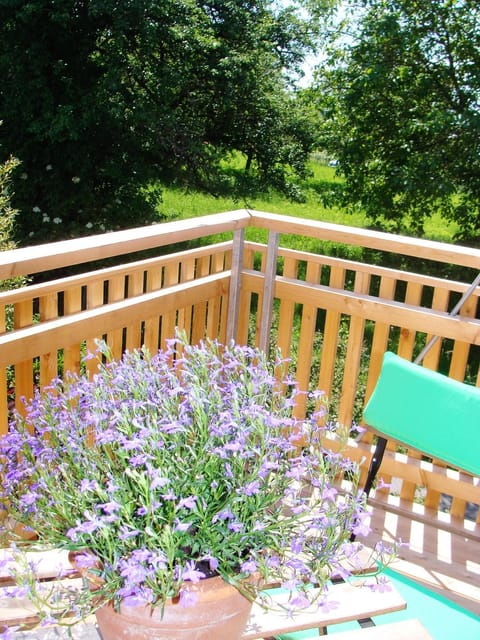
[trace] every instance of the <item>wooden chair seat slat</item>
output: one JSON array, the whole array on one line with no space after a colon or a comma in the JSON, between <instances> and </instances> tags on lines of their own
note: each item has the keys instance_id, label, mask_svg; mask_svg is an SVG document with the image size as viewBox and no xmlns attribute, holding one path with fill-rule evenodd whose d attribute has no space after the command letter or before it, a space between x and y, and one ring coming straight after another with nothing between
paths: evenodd
<instances>
[{"instance_id":1,"label":"wooden chair seat slat","mask_svg":"<svg viewBox=\"0 0 480 640\"><path fill-rule=\"evenodd\" d=\"M253 640L308 629L323 628L329 625L365 618L401 610L406 608L406 602L393 587L388 591L373 591L359 581L357 586L347 583L336 584L331 587L328 599L329 606L324 608L314 605L295 614L291 615L283 611L273 610L266 610L255 603L249 621L241 640ZM287 596L281 594L274 597L279 605L285 605Z\"/></svg>"},{"instance_id":2,"label":"wooden chair seat slat","mask_svg":"<svg viewBox=\"0 0 480 640\"><path fill-rule=\"evenodd\" d=\"M282 607L286 606L287 595L283 593L272 593L272 609L266 610L257 604L253 605L252 613L241 640L253 640L291 632L313 628L323 628L329 625L360 619L401 610L406 607L405 599L392 587L389 591L373 591L359 581L357 585L345 583L332 585L328 597L328 607L313 605L290 616ZM0 621L9 626L16 626L22 624L32 626L39 622L32 605L27 598L9 598L4 591L7 587L3 587L0 591ZM81 579L68 579L62 582L70 589L82 588Z\"/></svg>"},{"instance_id":3,"label":"wooden chair seat slat","mask_svg":"<svg viewBox=\"0 0 480 640\"><path fill-rule=\"evenodd\" d=\"M432 640L432 637L421 623L414 619L380 625L361 629L336 633L334 637L337 640Z\"/></svg>"}]
</instances>

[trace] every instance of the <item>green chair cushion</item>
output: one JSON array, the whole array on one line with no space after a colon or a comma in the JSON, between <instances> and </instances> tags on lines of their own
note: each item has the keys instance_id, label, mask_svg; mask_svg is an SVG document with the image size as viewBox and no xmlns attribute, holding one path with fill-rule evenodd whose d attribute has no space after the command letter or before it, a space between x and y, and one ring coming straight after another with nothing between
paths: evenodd
<instances>
[{"instance_id":1,"label":"green chair cushion","mask_svg":"<svg viewBox=\"0 0 480 640\"><path fill-rule=\"evenodd\" d=\"M459 469L465 470L475 475L480 475L480 388L465 384L406 360L388 351L384 356L380 376L364 411L364 420L381 435L406 444L432 457L440 459Z\"/></svg>"}]
</instances>

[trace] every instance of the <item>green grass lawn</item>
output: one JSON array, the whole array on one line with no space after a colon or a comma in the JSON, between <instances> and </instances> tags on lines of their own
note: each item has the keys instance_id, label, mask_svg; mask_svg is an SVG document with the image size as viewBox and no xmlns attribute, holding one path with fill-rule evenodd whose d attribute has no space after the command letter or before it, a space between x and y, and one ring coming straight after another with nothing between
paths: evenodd
<instances>
[{"instance_id":1,"label":"green grass lawn","mask_svg":"<svg viewBox=\"0 0 480 640\"><path fill-rule=\"evenodd\" d=\"M341 183L341 178L336 175L335 170L318 161L312 159L309 165L312 175L300 186L305 197L304 202L293 202L277 192L262 193L250 198L236 198L232 196L215 196L195 191L187 191L172 186L162 188L162 197L157 206L157 210L161 219L166 221L184 219L239 209L248 209L280 214L359 227L368 227L368 222L363 212L359 211L352 214L336 206L326 207L323 203L320 194L333 189ZM455 228L438 216L427 221L425 225L425 237L451 243ZM294 249L296 244L304 249L315 251L318 247L315 242L308 240L305 247L305 239L293 239L288 244ZM249 229L249 240L264 241L265 234Z\"/></svg>"},{"instance_id":2,"label":"green grass lawn","mask_svg":"<svg viewBox=\"0 0 480 640\"><path fill-rule=\"evenodd\" d=\"M217 197L204 193L189 191L173 187L164 187L162 194L162 201L158 203L157 209L160 215L166 219L183 219L243 208L290 215L318 220L341 223L345 222L345 216L348 215L346 223L356 226L364 226L366 222L365 217L359 213L352 217L347 214L337 207L327 208L323 205L318 194L315 189L322 184L334 184L340 182L340 178L335 176L335 170L312 161L310 165L314 175L304 184L305 202L292 202L281 194L274 192L263 194L247 199L237 199L233 197Z\"/></svg>"}]
</instances>

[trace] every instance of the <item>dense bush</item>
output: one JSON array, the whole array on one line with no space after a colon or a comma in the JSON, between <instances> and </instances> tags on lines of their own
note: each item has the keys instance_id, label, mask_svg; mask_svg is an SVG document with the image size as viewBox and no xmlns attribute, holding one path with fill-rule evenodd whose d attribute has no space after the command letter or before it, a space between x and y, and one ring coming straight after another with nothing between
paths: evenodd
<instances>
[{"instance_id":1,"label":"dense bush","mask_svg":"<svg viewBox=\"0 0 480 640\"><path fill-rule=\"evenodd\" d=\"M11 186L11 174L20 162L15 157L9 157L5 162L0 164L0 251L3 251L15 248L15 244L13 238L13 228L17 211L12 208L11 203L11 197L12 193ZM11 278L4 280L0 280L0 291L6 290L20 286L25 282L25 278ZM7 325L9 322L10 314L7 308Z\"/></svg>"}]
</instances>

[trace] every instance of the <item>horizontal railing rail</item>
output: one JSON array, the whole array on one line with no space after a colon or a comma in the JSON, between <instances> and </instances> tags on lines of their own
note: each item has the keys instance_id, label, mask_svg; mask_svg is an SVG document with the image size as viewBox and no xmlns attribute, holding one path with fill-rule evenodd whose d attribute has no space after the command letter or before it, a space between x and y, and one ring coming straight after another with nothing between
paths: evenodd
<instances>
[{"instance_id":1,"label":"horizontal railing rail","mask_svg":"<svg viewBox=\"0 0 480 640\"><path fill-rule=\"evenodd\" d=\"M429 260L460 265L480 270L480 250L475 248L387 233L349 226L262 212L252 211L249 225L275 232L317 238L323 241L330 241L411 256Z\"/></svg>"},{"instance_id":2,"label":"horizontal railing rail","mask_svg":"<svg viewBox=\"0 0 480 640\"><path fill-rule=\"evenodd\" d=\"M246 227L250 222L251 217L247 211L240 210L198 218L165 223L58 242L0 252L0 280L52 270L83 263L104 260L110 257L134 253L198 239L216 234Z\"/></svg>"}]
</instances>

